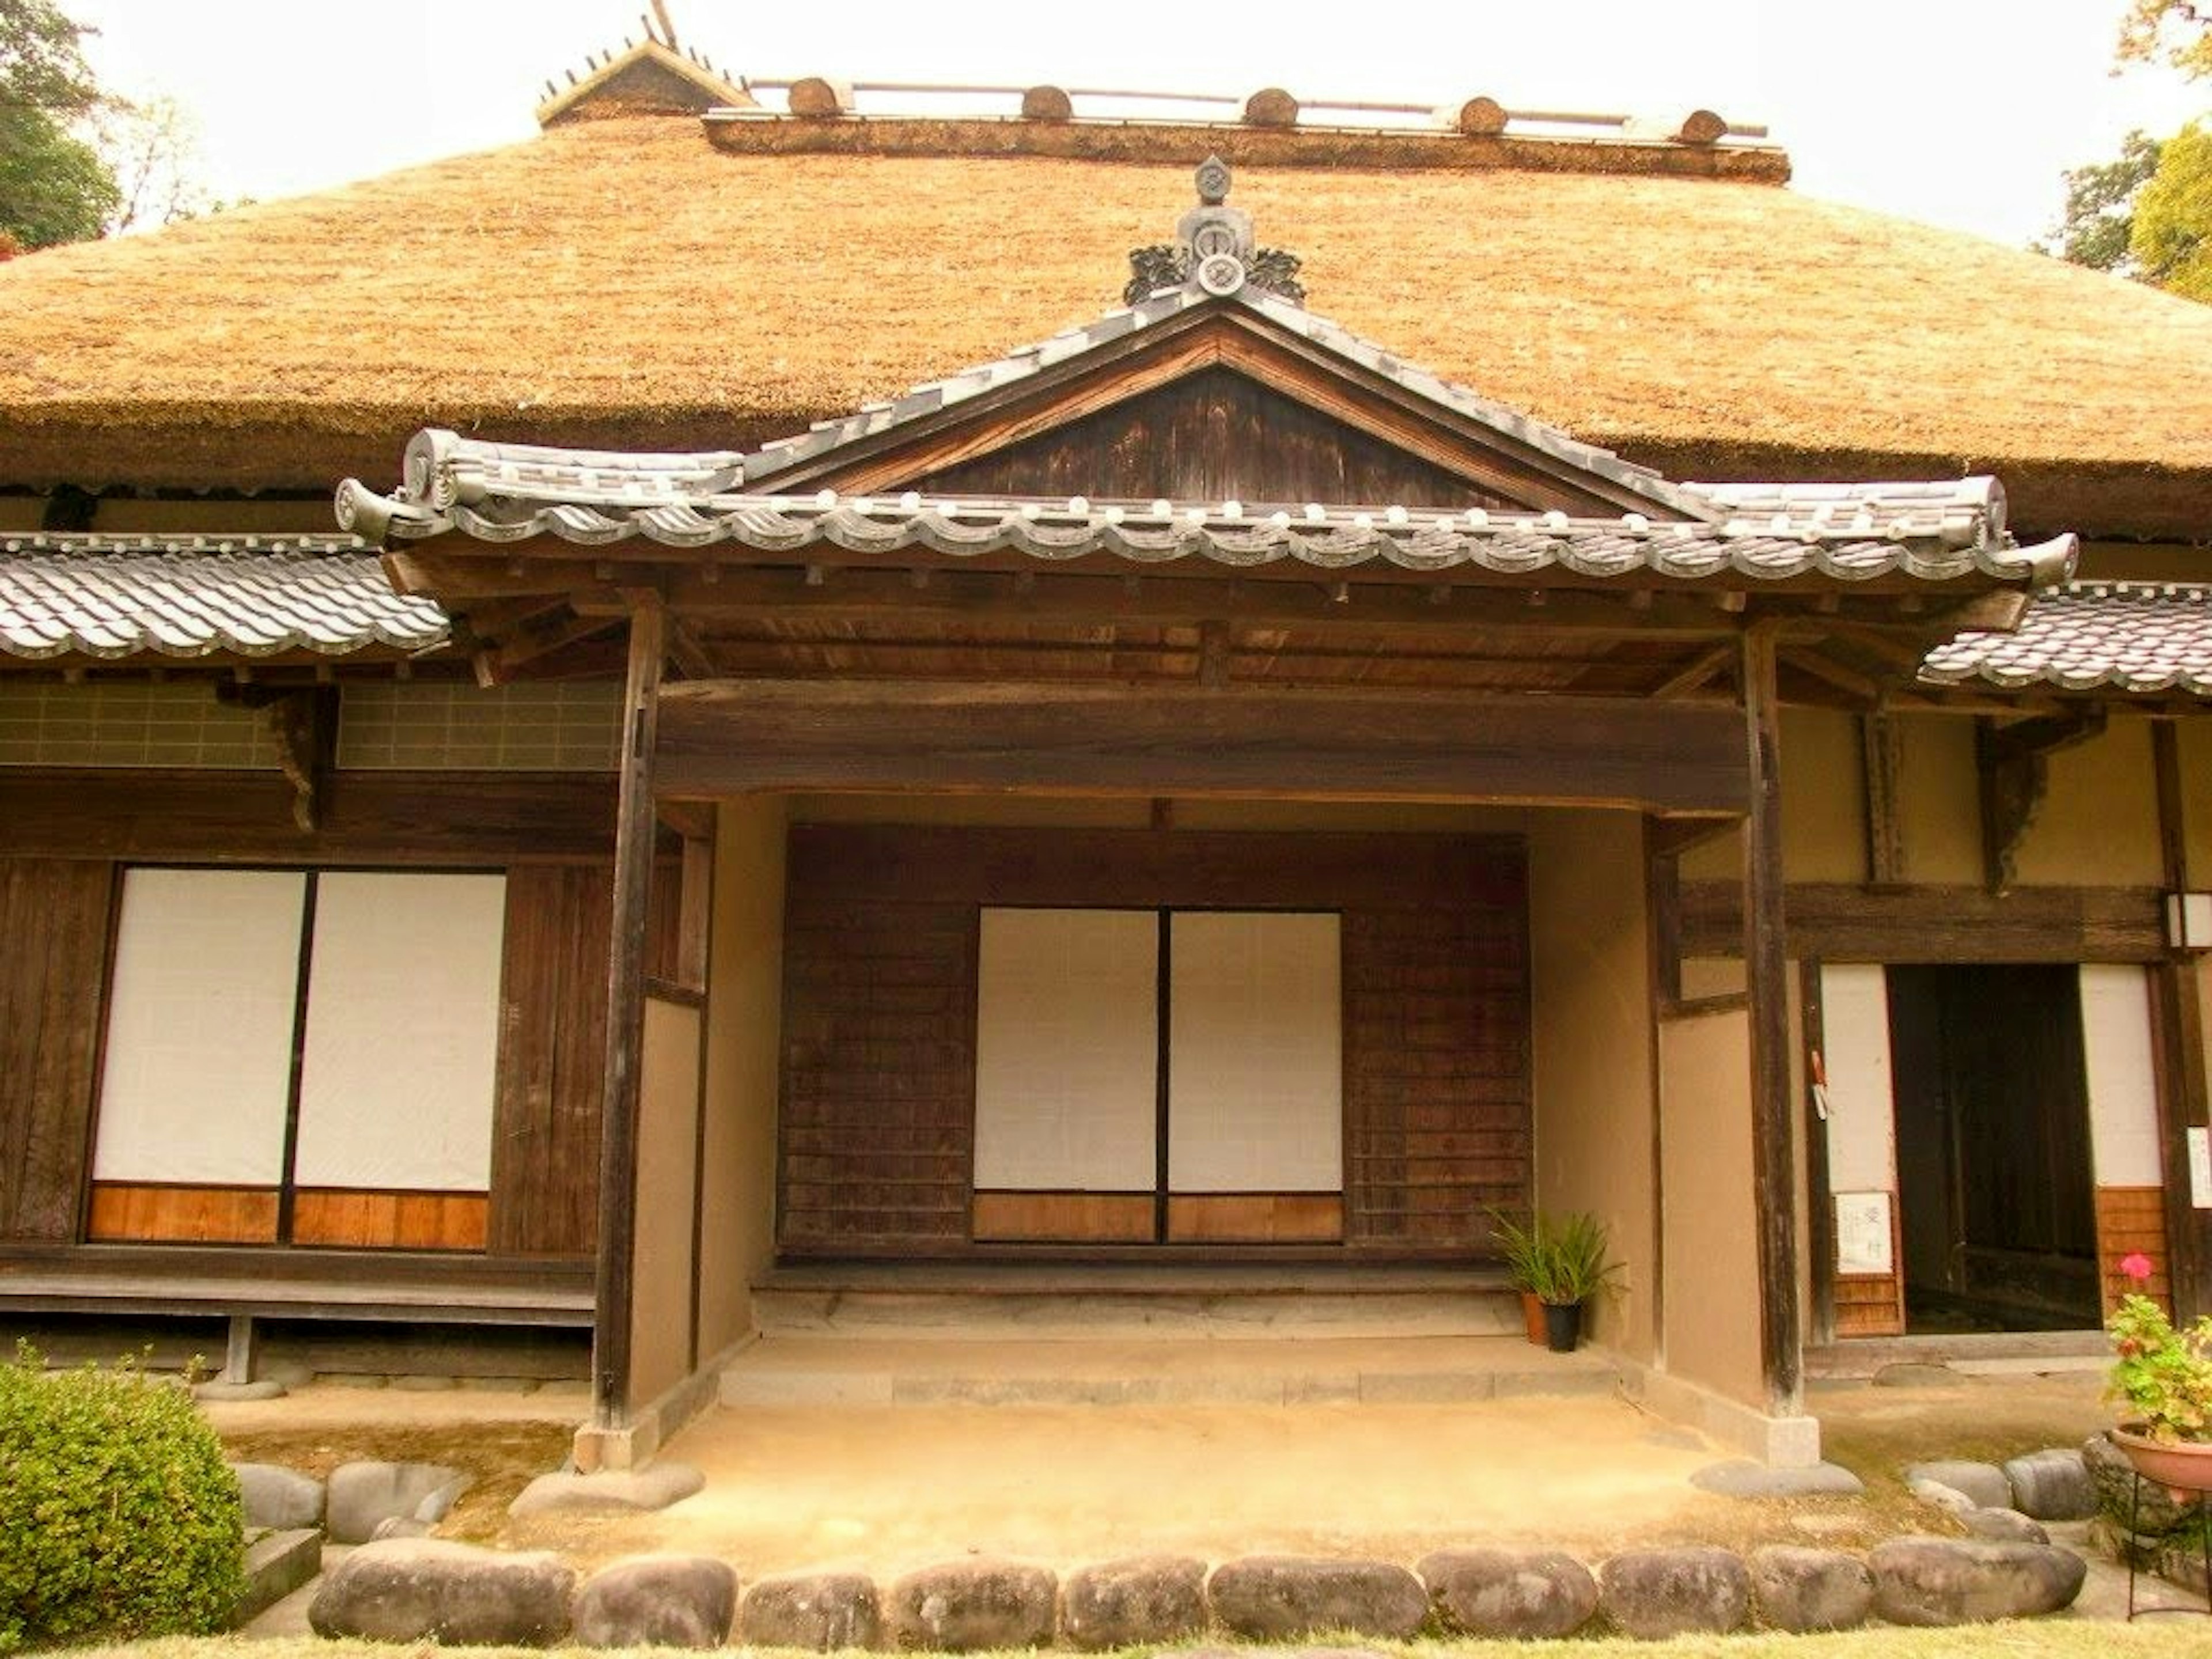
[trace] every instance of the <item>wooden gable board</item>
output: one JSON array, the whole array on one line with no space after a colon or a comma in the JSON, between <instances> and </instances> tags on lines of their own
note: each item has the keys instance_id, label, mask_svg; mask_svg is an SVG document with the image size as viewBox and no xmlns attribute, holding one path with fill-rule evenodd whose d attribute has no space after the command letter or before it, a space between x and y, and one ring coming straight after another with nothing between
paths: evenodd
<instances>
[{"instance_id":1,"label":"wooden gable board","mask_svg":"<svg viewBox=\"0 0 2212 1659\"><path fill-rule=\"evenodd\" d=\"M1375 367L1333 344L1324 325L1302 333L1273 314L1296 308L1240 296L1189 303L1158 321L1123 330L956 402L911 398L798 458L762 468L748 457L747 486L786 494L825 487L849 495L902 489L1030 495L1234 500L1261 507L1371 501L1348 484L1387 483L1407 492L1394 504L1419 507L1494 507L1598 518L1637 512L1654 520L1699 520L1717 515L1653 474L1521 420L1492 421L1420 389L1425 375L1389 373L1388 355L1368 349ZM1209 477L1235 483L1235 489L1188 487Z\"/></svg>"}]
</instances>

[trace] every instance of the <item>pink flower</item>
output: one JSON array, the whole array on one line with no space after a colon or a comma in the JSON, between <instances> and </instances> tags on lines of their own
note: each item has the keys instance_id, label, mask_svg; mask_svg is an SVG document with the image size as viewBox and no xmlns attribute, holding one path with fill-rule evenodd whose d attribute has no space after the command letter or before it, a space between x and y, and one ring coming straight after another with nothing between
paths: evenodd
<instances>
[{"instance_id":1,"label":"pink flower","mask_svg":"<svg viewBox=\"0 0 2212 1659\"><path fill-rule=\"evenodd\" d=\"M2118 1265L2120 1272L2128 1279L2139 1284L2149 1280L2154 1270L2154 1264L2148 1256L2139 1251L2130 1253L2121 1259Z\"/></svg>"}]
</instances>

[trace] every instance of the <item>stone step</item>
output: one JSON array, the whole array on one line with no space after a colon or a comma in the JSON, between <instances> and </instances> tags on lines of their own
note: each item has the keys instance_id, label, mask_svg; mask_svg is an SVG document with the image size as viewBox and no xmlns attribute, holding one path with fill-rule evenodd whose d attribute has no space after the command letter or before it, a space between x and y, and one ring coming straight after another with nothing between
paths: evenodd
<instances>
[{"instance_id":1,"label":"stone step","mask_svg":"<svg viewBox=\"0 0 2212 1659\"><path fill-rule=\"evenodd\" d=\"M1087 1273L1066 1270L861 1273L781 1270L755 1286L754 1327L764 1334L924 1335L943 1341L1131 1336L1268 1336L1285 1339L1405 1336L1481 1337L1514 1334L1522 1328L1519 1299L1492 1273L1409 1272L1353 1278L1343 1274L1184 1271Z\"/></svg>"},{"instance_id":2,"label":"stone step","mask_svg":"<svg viewBox=\"0 0 2212 1659\"><path fill-rule=\"evenodd\" d=\"M1634 1372L1600 1350L1554 1355L1516 1336L1137 1337L939 1341L918 1338L785 1333L763 1335L724 1370L719 1397L734 1407L984 1405L1440 1404L1521 1396L1610 1395L1633 1385Z\"/></svg>"}]
</instances>

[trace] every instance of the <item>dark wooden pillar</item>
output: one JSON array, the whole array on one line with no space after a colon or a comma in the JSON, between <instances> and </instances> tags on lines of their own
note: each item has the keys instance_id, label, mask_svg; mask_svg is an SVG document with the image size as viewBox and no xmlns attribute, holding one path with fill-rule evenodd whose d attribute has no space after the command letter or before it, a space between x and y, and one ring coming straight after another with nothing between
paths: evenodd
<instances>
[{"instance_id":1,"label":"dark wooden pillar","mask_svg":"<svg viewBox=\"0 0 2212 1659\"><path fill-rule=\"evenodd\" d=\"M2212 1239L2207 1237L2207 1212L2196 1208L2189 1155L2188 1130L2206 1126L2212 1111L2198 981L2199 958L2169 947L2166 957L2152 969L2158 1043L2159 1097L2170 1276L2176 1318L2187 1321L2212 1309ZM2160 720L2153 726L2154 762L2161 845L2163 884L2168 892L2189 890L2193 875L2188 862L2185 799L2177 731L2172 721Z\"/></svg>"},{"instance_id":2,"label":"dark wooden pillar","mask_svg":"<svg viewBox=\"0 0 2212 1659\"><path fill-rule=\"evenodd\" d=\"M1744 836L1744 955L1748 1005L1753 1171L1761 1314L1761 1356L1770 1410L1778 1415L1796 1415L1802 1408L1802 1352L1799 1306L1781 812L1776 641L1771 624L1753 623L1741 636L1740 676L1748 760L1747 806Z\"/></svg>"},{"instance_id":3,"label":"dark wooden pillar","mask_svg":"<svg viewBox=\"0 0 2212 1659\"><path fill-rule=\"evenodd\" d=\"M655 828L653 769L659 687L665 643L665 617L657 595L637 602L630 617L612 890L593 1358L595 1425L621 1428L629 1414L640 1066L643 1018L644 968Z\"/></svg>"}]
</instances>

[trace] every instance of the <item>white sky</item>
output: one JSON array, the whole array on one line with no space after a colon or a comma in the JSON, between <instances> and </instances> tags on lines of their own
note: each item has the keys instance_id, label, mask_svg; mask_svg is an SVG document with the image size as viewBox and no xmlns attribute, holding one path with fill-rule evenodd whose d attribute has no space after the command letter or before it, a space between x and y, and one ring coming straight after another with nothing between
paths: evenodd
<instances>
[{"instance_id":1,"label":"white sky","mask_svg":"<svg viewBox=\"0 0 2212 1659\"><path fill-rule=\"evenodd\" d=\"M2120 0L1360 0L1353 3L1055 5L1049 0L858 0L773 8L753 0L667 0L680 37L729 71L747 76L1109 86L1237 94L1279 84L1303 99L1370 99L1453 105L1481 93L1513 107L1654 113L1710 106L1734 122L1765 122L1791 153L1798 190L2023 244L2059 217L2064 167L2111 157L2131 125L2162 135L2212 107L2212 86L2188 87L2165 71L2108 72ZM63 0L68 14L103 30L89 53L106 84L129 95L173 94L202 123L204 179L214 195L271 199L529 137L544 82L639 30L646 0Z\"/></svg>"}]
</instances>

